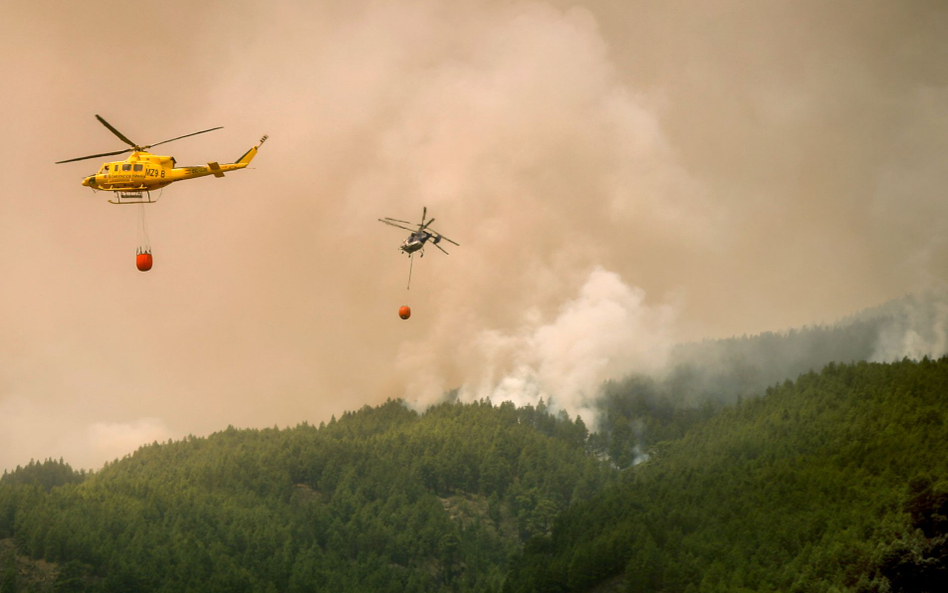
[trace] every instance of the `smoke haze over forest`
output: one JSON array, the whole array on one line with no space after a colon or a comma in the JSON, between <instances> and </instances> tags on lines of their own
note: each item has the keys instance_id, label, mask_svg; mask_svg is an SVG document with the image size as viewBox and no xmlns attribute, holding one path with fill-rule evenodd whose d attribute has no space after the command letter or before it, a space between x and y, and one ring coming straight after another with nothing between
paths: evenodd
<instances>
[{"instance_id":1,"label":"smoke haze over forest","mask_svg":"<svg viewBox=\"0 0 948 593\"><path fill-rule=\"evenodd\" d=\"M235 427L295 425L400 396L423 407L453 388L465 399L492 396L524 402L553 394L571 414L591 410L601 381L668 368L675 344L825 323L912 293L873 340L871 358L880 361L947 351L948 173L948 8L941 2L564 2L252 2L164 3L160 10L133 5L14 0L4 5L0 43L4 183L0 195L0 469L50 456L92 468L148 442ZM233 161L266 133L271 136L248 171L171 185L147 211L156 268L144 275L134 269L138 207L117 208L78 184L100 161L56 165L52 162L124 146L93 118L97 112L136 142L148 143L218 125L225 129L157 148L184 164ZM405 291L409 261L396 252L403 235L376 218L420 219L423 205L437 220L434 227L462 245L415 261L411 291ZM403 323L395 313L401 304L412 305L412 320Z\"/></svg>"}]
</instances>

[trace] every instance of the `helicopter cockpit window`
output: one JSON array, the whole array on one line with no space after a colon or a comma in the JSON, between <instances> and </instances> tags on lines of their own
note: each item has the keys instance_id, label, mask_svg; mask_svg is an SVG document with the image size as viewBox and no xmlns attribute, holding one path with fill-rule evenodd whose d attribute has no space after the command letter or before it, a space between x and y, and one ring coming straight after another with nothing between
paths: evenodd
<instances>
[{"instance_id":1,"label":"helicopter cockpit window","mask_svg":"<svg viewBox=\"0 0 948 593\"><path fill-rule=\"evenodd\" d=\"M122 170L125 171L130 171L131 169L131 164L123 164L122 166Z\"/></svg>"},{"instance_id":2,"label":"helicopter cockpit window","mask_svg":"<svg viewBox=\"0 0 948 593\"><path fill-rule=\"evenodd\" d=\"M134 171L142 171L143 169L143 165L141 164L135 164L134 167Z\"/></svg>"},{"instance_id":3,"label":"helicopter cockpit window","mask_svg":"<svg viewBox=\"0 0 948 593\"><path fill-rule=\"evenodd\" d=\"M102 172L107 174L109 171L109 165L104 165L102 169Z\"/></svg>"}]
</instances>

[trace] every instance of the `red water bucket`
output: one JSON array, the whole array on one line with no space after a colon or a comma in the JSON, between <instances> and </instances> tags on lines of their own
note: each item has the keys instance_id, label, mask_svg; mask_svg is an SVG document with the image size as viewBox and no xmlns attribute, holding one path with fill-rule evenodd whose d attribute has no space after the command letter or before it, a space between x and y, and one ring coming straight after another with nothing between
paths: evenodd
<instances>
[{"instance_id":1,"label":"red water bucket","mask_svg":"<svg viewBox=\"0 0 948 593\"><path fill-rule=\"evenodd\" d=\"M411 313L410 307L406 306L400 306L398 313L401 319L406 320L410 317Z\"/></svg>"},{"instance_id":2,"label":"red water bucket","mask_svg":"<svg viewBox=\"0 0 948 593\"><path fill-rule=\"evenodd\" d=\"M138 253L136 257L136 265L138 270L144 272L148 271L152 268L153 264L153 256L149 251L144 253Z\"/></svg>"}]
</instances>

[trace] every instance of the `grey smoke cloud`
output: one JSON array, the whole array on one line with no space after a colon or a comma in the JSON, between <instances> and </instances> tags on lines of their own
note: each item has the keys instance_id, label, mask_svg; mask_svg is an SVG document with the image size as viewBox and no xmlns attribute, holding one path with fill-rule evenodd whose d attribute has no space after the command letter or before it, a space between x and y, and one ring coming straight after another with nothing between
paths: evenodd
<instances>
[{"instance_id":1,"label":"grey smoke cloud","mask_svg":"<svg viewBox=\"0 0 948 593\"><path fill-rule=\"evenodd\" d=\"M686 341L822 322L945 281L948 202L943 200L948 9L941 3L837 2L747 3L563 2L254 2L165 3L162 10L186 18L154 20L131 52L123 32L143 26L138 6L41 1L9 3L0 24L0 74L3 105L0 206L0 468L61 454L81 467L97 467L128 440L203 434L228 426L294 425L396 397L428 402L438 390L465 386L466 394L494 393L510 376L578 411L587 406L594 381L650 363L669 337ZM166 145L182 164L235 159L265 132L271 137L249 171L170 186L147 214L156 267L145 275L135 271L136 212L108 205L79 186L85 165L51 165L54 160L121 148L92 117L98 112L136 141L149 142L221 124L224 130ZM424 205L459 248L416 261L411 291L404 290L408 263L395 252L402 236L374 221L381 215L414 220ZM596 304L627 313L624 335L598 330L584 366L564 362L583 322L599 329ZM413 306L412 320L402 323L394 314L401 303ZM134 90L116 71L136 71ZM583 300L592 286L612 296ZM645 351L635 335L661 342Z\"/></svg>"},{"instance_id":2,"label":"grey smoke cloud","mask_svg":"<svg viewBox=\"0 0 948 593\"><path fill-rule=\"evenodd\" d=\"M907 358L919 360L924 357L939 358L948 354L948 292L929 291L920 295L907 297L889 307L887 318L880 328L877 341L871 359L876 362L890 362Z\"/></svg>"}]
</instances>

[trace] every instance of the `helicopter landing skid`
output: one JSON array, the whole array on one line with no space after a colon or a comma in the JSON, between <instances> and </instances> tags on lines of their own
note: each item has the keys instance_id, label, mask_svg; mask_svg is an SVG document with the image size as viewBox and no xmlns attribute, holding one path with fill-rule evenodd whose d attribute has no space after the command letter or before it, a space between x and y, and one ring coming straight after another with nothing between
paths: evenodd
<instances>
[{"instance_id":1,"label":"helicopter landing skid","mask_svg":"<svg viewBox=\"0 0 948 593\"><path fill-rule=\"evenodd\" d=\"M117 200L107 200L112 204L124 205L129 204L140 204L153 203L157 201L151 198L150 192L146 191L130 192L123 192L116 192L117 196Z\"/></svg>"}]
</instances>

